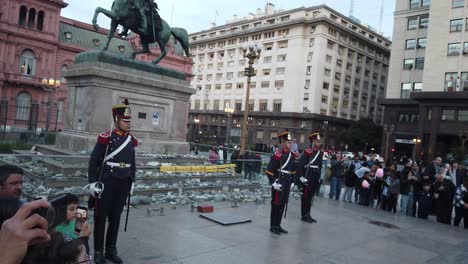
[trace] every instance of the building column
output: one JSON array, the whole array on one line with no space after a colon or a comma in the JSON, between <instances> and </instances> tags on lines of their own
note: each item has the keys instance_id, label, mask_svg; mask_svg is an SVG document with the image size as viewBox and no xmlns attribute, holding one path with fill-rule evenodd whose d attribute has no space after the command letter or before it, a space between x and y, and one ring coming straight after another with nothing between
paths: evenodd
<instances>
[{"instance_id":1,"label":"building column","mask_svg":"<svg viewBox=\"0 0 468 264\"><path fill-rule=\"evenodd\" d=\"M424 105L420 104L418 114L419 112L419 120L418 125L417 138L421 140L422 141L420 144L416 143L415 148L415 161L421 158L421 153L426 153L425 148L424 150L424 145L427 145L424 138L425 131L424 126L429 121L427 120L428 114L427 107ZM425 158L427 157L422 157Z\"/></svg>"}]
</instances>

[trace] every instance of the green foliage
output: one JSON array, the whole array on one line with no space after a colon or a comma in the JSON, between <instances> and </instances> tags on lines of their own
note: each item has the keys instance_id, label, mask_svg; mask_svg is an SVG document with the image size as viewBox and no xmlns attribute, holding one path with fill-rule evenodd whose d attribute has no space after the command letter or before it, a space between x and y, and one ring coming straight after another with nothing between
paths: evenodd
<instances>
[{"instance_id":1,"label":"green foliage","mask_svg":"<svg viewBox=\"0 0 468 264\"><path fill-rule=\"evenodd\" d=\"M8 142L3 142L1 143L0 144L0 153L5 154L9 154L13 153L13 150L28 150L32 148L32 145L24 144L20 143Z\"/></svg>"},{"instance_id":2,"label":"green foliage","mask_svg":"<svg viewBox=\"0 0 468 264\"><path fill-rule=\"evenodd\" d=\"M361 119L353 124L349 129L342 131L338 133L338 141L344 145L347 144L349 145L349 150L358 150L362 151L362 150L366 143L368 143L368 148L372 147L377 148L381 145L381 137L382 133L381 129L374 123L372 119Z\"/></svg>"}]
</instances>

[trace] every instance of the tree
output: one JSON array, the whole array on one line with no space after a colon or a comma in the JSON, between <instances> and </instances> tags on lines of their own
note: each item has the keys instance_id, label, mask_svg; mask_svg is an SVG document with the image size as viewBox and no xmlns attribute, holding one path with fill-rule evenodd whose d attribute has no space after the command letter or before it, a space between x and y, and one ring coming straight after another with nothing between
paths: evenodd
<instances>
[{"instance_id":1,"label":"tree","mask_svg":"<svg viewBox=\"0 0 468 264\"><path fill-rule=\"evenodd\" d=\"M350 150L358 151L362 151L367 142L369 148L379 149L381 142L382 129L376 125L372 119L365 118L367 119L362 119L354 123L349 129L341 131L337 136L340 143L344 144L348 144Z\"/></svg>"}]
</instances>

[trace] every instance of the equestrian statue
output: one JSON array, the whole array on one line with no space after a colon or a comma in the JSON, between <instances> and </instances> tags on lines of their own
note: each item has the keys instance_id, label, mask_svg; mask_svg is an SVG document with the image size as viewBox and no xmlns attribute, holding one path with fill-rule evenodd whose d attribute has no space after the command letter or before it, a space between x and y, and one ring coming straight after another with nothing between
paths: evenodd
<instances>
[{"instance_id":1,"label":"equestrian statue","mask_svg":"<svg viewBox=\"0 0 468 264\"><path fill-rule=\"evenodd\" d=\"M150 53L149 44L157 42L162 54L151 63L157 64L166 56L167 52L166 46L170 39L171 35L181 44L185 52L186 56L190 57L189 48L189 39L188 32L182 28L171 28L168 23L159 16L157 4L151 0L115 0L112 5L111 10L109 10L99 7L96 8L92 22L95 30L99 29L97 22L98 14L102 13L111 19L111 24L106 43L102 50L105 51L108 49L110 42L117 29L118 25L122 25L123 29L119 36L126 36L129 30L139 35L143 50L135 51L129 57L134 60L137 54Z\"/></svg>"}]
</instances>

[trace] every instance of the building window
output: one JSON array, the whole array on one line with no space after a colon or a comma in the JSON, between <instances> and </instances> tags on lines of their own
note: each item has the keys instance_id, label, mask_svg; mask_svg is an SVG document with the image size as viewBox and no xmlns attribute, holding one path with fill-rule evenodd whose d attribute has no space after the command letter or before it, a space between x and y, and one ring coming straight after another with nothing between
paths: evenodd
<instances>
[{"instance_id":1,"label":"building window","mask_svg":"<svg viewBox=\"0 0 468 264\"><path fill-rule=\"evenodd\" d=\"M405 70L409 70L413 69L414 59L404 59L404 63L403 68Z\"/></svg>"},{"instance_id":2,"label":"building window","mask_svg":"<svg viewBox=\"0 0 468 264\"><path fill-rule=\"evenodd\" d=\"M423 84L421 83L414 83L413 90L413 92L422 92L423 86Z\"/></svg>"},{"instance_id":3,"label":"building window","mask_svg":"<svg viewBox=\"0 0 468 264\"><path fill-rule=\"evenodd\" d=\"M275 88L280 89L284 87L284 80L279 80L275 81Z\"/></svg>"},{"instance_id":4,"label":"building window","mask_svg":"<svg viewBox=\"0 0 468 264\"><path fill-rule=\"evenodd\" d=\"M237 87L236 85L237 89L243 89L244 87L244 83L237 83Z\"/></svg>"},{"instance_id":5,"label":"building window","mask_svg":"<svg viewBox=\"0 0 468 264\"><path fill-rule=\"evenodd\" d=\"M264 57L264 63L266 64L271 63L272 59L272 57L270 56L266 57Z\"/></svg>"},{"instance_id":6,"label":"building window","mask_svg":"<svg viewBox=\"0 0 468 264\"><path fill-rule=\"evenodd\" d=\"M332 63L332 56L328 55L326 55L326 62L328 63Z\"/></svg>"},{"instance_id":7,"label":"building window","mask_svg":"<svg viewBox=\"0 0 468 264\"><path fill-rule=\"evenodd\" d=\"M233 87L232 83L226 83L225 85L225 89L232 89L232 85Z\"/></svg>"},{"instance_id":8,"label":"building window","mask_svg":"<svg viewBox=\"0 0 468 264\"><path fill-rule=\"evenodd\" d=\"M464 0L452 0L452 7L455 8L463 7L464 5Z\"/></svg>"},{"instance_id":9,"label":"building window","mask_svg":"<svg viewBox=\"0 0 468 264\"><path fill-rule=\"evenodd\" d=\"M463 19L454 19L456 20L451 20L450 23L450 32L461 32L463 27Z\"/></svg>"},{"instance_id":10,"label":"building window","mask_svg":"<svg viewBox=\"0 0 468 264\"><path fill-rule=\"evenodd\" d=\"M195 110L200 110L200 100L195 100Z\"/></svg>"},{"instance_id":11,"label":"building window","mask_svg":"<svg viewBox=\"0 0 468 264\"><path fill-rule=\"evenodd\" d=\"M226 75L227 80L231 80L233 77L233 72L228 72Z\"/></svg>"},{"instance_id":12,"label":"building window","mask_svg":"<svg viewBox=\"0 0 468 264\"><path fill-rule=\"evenodd\" d=\"M273 112L281 112L282 102L281 100L274 100L273 103Z\"/></svg>"},{"instance_id":13,"label":"building window","mask_svg":"<svg viewBox=\"0 0 468 264\"><path fill-rule=\"evenodd\" d=\"M34 8L32 8L29 10L28 23L28 28L34 28L35 25L36 11Z\"/></svg>"},{"instance_id":14,"label":"building window","mask_svg":"<svg viewBox=\"0 0 468 264\"><path fill-rule=\"evenodd\" d=\"M329 103L328 102L328 97L326 96L322 96L321 102L325 104Z\"/></svg>"},{"instance_id":15,"label":"building window","mask_svg":"<svg viewBox=\"0 0 468 264\"><path fill-rule=\"evenodd\" d=\"M458 119L456 120L461 121L468 121L468 110L458 110Z\"/></svg>"},{"instance_id":16,"label":"building window","mask_svg":"<svg viewBox=\"0 0 468 264\"><path fill-rule=\"evenodd\" d=\"M402 83L401 90L401 97L402 99L406 99L410 98L410 94L412 91L412 84L410 83Z\"/></svg>"},{"instance_id":17,"label":"building window","mask_svg":"<svg viewBox=\"0 0 468 264\"><path fill-rule=\"evenodd\" d=\"M221 90L222 86L221 84L216 84L215 86L215 90Z\"/></svg>"},{"instance_id":18,"label":"building window","mask_svg":"<svg viewBox=\"0 0 468 264\"><path fill-rule=\"evenodd\" d=\"M459 79L458 73L456 72L449 72L445 74L445 89L448 90L454 91L457 86L457 82Z\"/></svg>"},{"instance_id":19,"label":"building window","mask_svg":"<svg viewBox=\"0 0 468 264\"><path fill-rule=\"evenodd\" d=\"M333 50L335 43L333 41L329 40L327 40L327 47L328 49L332 49Z\"/></svg>"},{"instance_id":20,"label":"building window","mask_svg":"<svg viewBox=\"0 0 468 264\"><path fill-rule=\"evenodd\" d=\"M249 87L251 89L257 88L256 87L256 82L250 82Z\"/></svg>"},{"instance_id":21,"label":"building window","mask_svg":"<svg viewBox=\"0 0 468 264\"><path fill-rule=\"evenodd\" d=\"M415 8L419 8L420 6L420 0L410 0L409 5L410 3L410 7L411 9Z\"/></svg>"},{"instance_id":22,"label":"building window","mask_svg":"<svg viewBox=\"0 0 468 264\"><path fill-rule=\"evenodd\" d=\"M37 27L36 25L37 30L42 31L43 29L44 17L44 13L43 11L39 11L37 21Z\"/></svg>"},{"instance_id":23,"label":"building window","mask_svg":"<svg viewBox=\"0 0 468 264\"><path fill-rule=\"evenodd\" d=\"M284 41L282 41L278 42L278 47L279 49L283 49L288 47L288 41L286 40Z\"/></svg>"},{"instance_id":24,"label":"building window","mask_svg":"<svg viewBox=\"0 0 468 264\"><path fill-rule=\"evenodd\" d=\"M416 40L414 39L408 39L410 40L406 40L405 50L406 49L414 49L416 46Z\"/></svg>"},{"instance_id":25,"label":"building window","mask_svg":"<svg viewBox=\"0 0 468 264\"><path fill-rule=\"evenodd\" d=\"M268 81L262 81L261 84L261 88L269 88L270 82Z\"/></svg>"},{"instance_id":26,"label":"building window","mask_svg":"<svg viewBox=\"0 0 468 264\"><path fill-rule=\"evenodd\" d=\"M20 10L18 24L21 26L25 26L26 24L27 7L23 5L23 6L20 7Z\"/></svg>"},{"instance_id":27,"label":"building window","mask_svg":"<svg viewBox=\"0 0 468 264\"><path fill-rule=\"evenodd\" d=\"M429 16L427 15L423 15L425 16L420 16L420 20L419 25L420 28L428 28L429 22Z\"/></svg>"},{"instance_id":28,"label":"building window","mask_svg":"<svg viewBox=\"0 0 468 264\"><path fill-rule=\"evenodd\" d=\"M21 120L26 121L30 119L31 102L31 98L32 98L30 94L25 92L19 93L16 99L16 120Z\"/></svg>"},{"instance_id":29,"label":"building window","mask_svg":"<svg viewBox=\"0 0 468 264\"><path fill-rule=\"evenodd\" d=\"M282 54L284 55L278 55L277 57L277 61L280 62L286 61L286 54Z\"/></svg>"},{"instance_id":30,"label":"building window","mask_svg":"<svg viewBox=\"0 0 468 264\"><path fill-rule=\"evenodd\" d=\"M220 100L214 100L213 110L219 110L220 104Z\"/></svg>"},{"instance_id":31,"label":"building window","mask_svg":"<svg viewBox=\"0 0 468 264\"><path fill-rule=\"evenodd\" d=\"M422 6L425 7L429 7L431 2L431 0L422 0Z\"/></svg>"},{"instance_id":32,"label":"building window","mask_svg":"<svg viewBox=\"0 0 468 264\"><path fill-rule=\"evenodd\" d=\"M316 39L312 38L309 40L309 47L313 47L314 46L315 40Z\"/></svg>"},{"instance_id":33,"label":"building window","mask_svg":"<svg viewBox=\"0 0 468 264\"><path fill-rule=\"evenodd\" d=\"M450 56L456 56L460 55L461 47L461 43L451 43L449 44L448 45L448 51L447 55Z\"/></svg>"},{"instance_id":34,"label":"building window","mask_svg":"<svg viewBox=\"0 0 468 264\"><path fill-rule=\"evenodd\" d=\"M36 61L35 55L32 51L28 50L26 50L21 54L20 59L20 68L19 70L20 74L24 75L33 76L35 75Z\"/></svg>"},{"instance_id":35,"label":"building window","mask_svg":"<svg viewBox=\"0 0 468 264\"><path fill-rule=\"evenodd\" d=\"M425 49L427 46L427 38L420 38L419 37L418 42L417 48L420 49Z\"/></svg>"},{"instance_id":36,"label":"building window","mask_svg":"<svg viewBox=\"0 0 468 264\"><path fill-rule=\"evenodd\" d=\"M259 111L264 112L268 111L267 110L267 108L268 104L266 100L260 100L259 103Z\"/></svg>"},{"instance_id":37,"label":"building window","mask_svg":"<svg viewBox=\"0 0 468 264\"><path fill-rule=\"evenodd\" d=\"M241 111L242 109L242 102L241 101L237 101L236 99L235 106L235 110L237 111Z\"/></svg>"},{"instance_id":38,"label":"building window","mask_svg":"<svg viewBox=\"0 0 468 264\"><path fill-rule=\"evenodd\" d=\"M329 69L324 69L324 72L325 76L330 76L331 74L331 70Z\"/></svg>"},{"instance_id":39,"label":"building window","mask_svg":"<svg viewBox=\"0 0 468 264\"><path fill-rule=\"evenodd\" d=\"M415 69L422 70L420 69L424 69L424 61L425 61L424 57L420 57L422 58L416 58L415 63Z\"/></svg>"},{"instance_id":40,"label":"building window","mask_svg":"<svg viewBox=\"0 0 468 264\"><path fill-rule=\"evenodd\" d=\"M276 71L276 75L284 75L285 73L285 68L277 68Z\"/></svg>"},{"instance_id":41,"label":"building window","mask_svg":"<svg viewBox=\"0 0 468 264\"><path fill-rule=\"evenodd\" d=\"M407 25L407 30L413 30L417 29L418 25L418 18L416 17L411 17L413 18L408 18Z\"/></svg>"},{"instance_id":42,"label":"building window","mask_svg":"<svg viewBox=\"0 0 468 264\"><path fill-rule=\"evenodd\" d=\"M330 84L326 82L323 83L323 88L324 90L328 90L329 88L329 86Z\"/></svg>"},{"instance_id":43,"label":"building window","mask_svg":"<svg viewBox=\"0 0 468 264\"><path fill-rule=\"evenodd\" d=\"M462 84L461 83L463 91L468 91L468 72L462 72L461 74Z\"/></svg>"},{"instance_id":44,"label":"building window","mask_svg":"<svg viewBox=\"0 0 468 264\"><path fill-rule=\"evenodd\" d=\"M269 76L271 71L270 69L264 69L263 72L264 77L265 76Z\"/></svg>"},{"instance_id":45,"label":"building window","mask_svg":"<svg viewBox=\"0 0 468 264\"><path fill-rule=\"evenodd\" d=\"M446 121L455 121L456 119L456 110L452 109L445 109L441 111L443 112L442 113L441 120Z\"/></svg>"}]
</instances>

